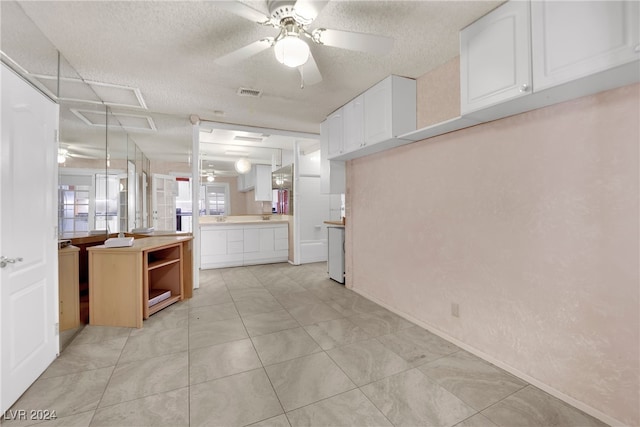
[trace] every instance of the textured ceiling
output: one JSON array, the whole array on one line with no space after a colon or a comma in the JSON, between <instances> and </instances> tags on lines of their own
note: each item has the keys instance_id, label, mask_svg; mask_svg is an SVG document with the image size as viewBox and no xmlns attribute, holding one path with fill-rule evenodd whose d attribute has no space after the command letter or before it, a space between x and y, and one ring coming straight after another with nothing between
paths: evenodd
<instances>
[{"instance_id":1,"label":"textured ceiling","mask_svg":"<svg viewBox=\"0 0 640 427\"><path fill-rule=\"evenodd\" d=\"M229 12L216 1L50 1L1 2L2 51L30 73L48 75L56 73L55 50L59 50L64 59L62 75L88 81L139 88L148 110L113 106L113 112L150 115L158 131L129 131L130 135L150 159L186 159L191 143L189 116L194 114L205 120L308 133L319 133L319 125L325 116L388 75L393 74L416 78L458 55L458 31L497 6L501 1L349 1L336 0L328 2L311 26L383 35L395 39L392 52L382 56L311 44L311 50L323 78L321 83L301 89L299 72L277 63L270 48L231 68L214 63L217 58L262 38L277 35L277 29L260 25ZM63 102L61 106L61 133L69 143L91 144L91 138L104 139L104 131L97 132L70 112L69 108L87 108L74 102ZM260 98L240 97L235 93L241 87L264 91ZM243 1L253 8L267 13L266 1ZM37 30L28 31L29 25Z\"/></svg>"}]
</instances>

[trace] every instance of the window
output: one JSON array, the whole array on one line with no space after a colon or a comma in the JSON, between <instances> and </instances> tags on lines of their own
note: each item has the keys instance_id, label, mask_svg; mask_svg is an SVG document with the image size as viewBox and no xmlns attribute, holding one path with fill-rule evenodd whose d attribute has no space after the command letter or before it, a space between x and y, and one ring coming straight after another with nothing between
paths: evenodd
<instances>
[{"instance_id":1,"label":"window","mask_svg":"<svg viewBox=\"0 0 640 427\"><path fill-rule=\"evenodd\" d=\"M201 185L199 207L201 215L229 215L229 188L228 183L212 183L212 184Z\"/></svg>"},{"instance_id":2,"label":"window","mask_svg":"<svg viewBox=\"0 0 640 427\"><path fill-rule=\"evenodd\" d=\"M58 216L59 220L59 229L61 233L87 232L89 229L88 221L89 215L89 193L90 187L82 185L59 185L59 202L58 204L60 211Z\"/></svg>"},{"instance_id":3,"label":"window","mask_svg":"<svg viewBox=\"0 0 640 427\"><path fill-rule=\"evenodd\" d=\"M96 194L95 205L95 229L102 230L108 230L113 233L118 230L118 205L120 186L120 180L117 175L112 175L96 174L95 179Z\"/></svg>"}]
</instances>

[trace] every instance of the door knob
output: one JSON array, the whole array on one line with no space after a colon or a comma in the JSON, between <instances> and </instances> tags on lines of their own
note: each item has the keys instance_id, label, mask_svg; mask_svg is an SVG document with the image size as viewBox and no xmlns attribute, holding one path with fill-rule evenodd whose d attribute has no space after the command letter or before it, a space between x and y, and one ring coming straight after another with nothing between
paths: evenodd
<instances>
[{"instance_id":1,"label":"door knob","mask_svg":"<svg viewBox=\"0 0 640 427\"><path fill-rule=\"evenodd\" d=\"M525 93L529 91L530 89L529 85L527 84L523 84L520 88L520 90L518 90L522 93Z\"/></svg>"},{"instance_id":2,"label":"door knob","mask_svg":"<svg viewBox=\"0 0 640 427\"><path fill-rule=\"evenodd\" d=\"M22 262L23 260L24 259L20 257L12 259L4 256L0 256L0 268L2 268L6 267L7 264L13 264L17 262Z\"/></svg>"}]
</instances>

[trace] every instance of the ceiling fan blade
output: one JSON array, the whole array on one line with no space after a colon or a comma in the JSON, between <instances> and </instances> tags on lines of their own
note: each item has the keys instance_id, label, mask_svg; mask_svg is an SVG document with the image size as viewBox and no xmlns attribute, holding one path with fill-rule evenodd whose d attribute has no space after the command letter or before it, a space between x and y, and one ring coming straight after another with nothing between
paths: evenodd
<instances>
[{"instance_id":1,"label":"ceiling fan blade","mask_svg":"<svg viewBox=\"0 0 640 427\"><path fill-rule=\"evenodd\" d=\"M317 29L312 32L319 40L324 45L376 54L387 54L392 48L394 43L394 39L384 36L330 29Z\"/></svg>"},{"instance_id":2,"label":"ceiling fan blade","mask_svg":"<svg viewBox=\"0 0 640 427\"><path fill-rule=\"evenodd\" d=\"M298 68L302 78L304 84L310 86L318 83L322 81L322 76L314 59L312 54L310 52L307 62Z\"/></svg>"},{"instance_id":3,"label":"ceiling fan blade","mask_svg":"<svg viewBox=\"0 0 640 427\"><path fill-rule=\"evenodd\" d=\"M264 23L270 21L270 18L260 11L255 9L248 5L237 1L217 1L213 3L216 5L216 6L249 20L258 23Z\"/></svg>"},{"instance_id":4,"label":"ceiling fan blade","mask_svg":"<svg viewBox=\"0 0 640 427\"><path fill-rule=\"evenodd\" d=\"M216 59L215 62L220 65L227 66L232 66L258 53L271 47L274 38L264 38L266 39L259 40Z\"/></svg>"},{"instance_id":5,"label":"ceiling fan blade","mask_svg":"<svg viewBox=\"0 0 640 427\"><path fill-rule=\"evenodd\" d=\"M300 21L306 25L312 22L318 15L328 2L328 0L297 0L294 6L294 12L296 16Z\"/></svg>"}]
</instances>

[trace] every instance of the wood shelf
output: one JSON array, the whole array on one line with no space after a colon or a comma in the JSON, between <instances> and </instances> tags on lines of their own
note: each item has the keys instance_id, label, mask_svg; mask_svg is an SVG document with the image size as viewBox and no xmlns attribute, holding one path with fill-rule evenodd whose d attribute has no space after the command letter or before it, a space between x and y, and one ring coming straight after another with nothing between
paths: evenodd
<instances>
[{"instance_id":1,"label":"wood shelf","mask_svg":"<svg viewBox=\"0 0 640 427\"><path fill-rule=\"evenodd\" d=\"M155 269L175 263L180 262L180 258L176 259L162 260L155 261L151 263L148 264L148 270L152 270Z\"/></svg>"},{"instance_id":2,"label":"wood shelf","mask_svg":"<svg viewBox=\"0 0 640 427\"><path fill-rule=\"evenodd\" d=\"M172 295L171 297L158 303L148 307L149 316L180 300L182 298L178 295L172 296L174 295Z\"/></svg>"}]
</instances>

